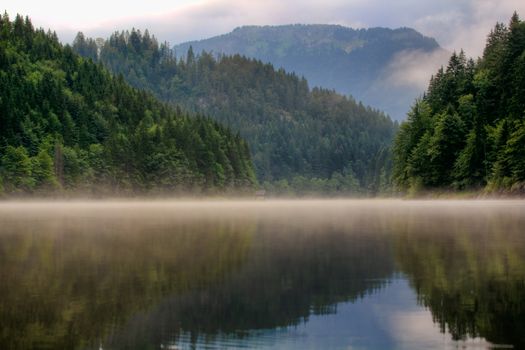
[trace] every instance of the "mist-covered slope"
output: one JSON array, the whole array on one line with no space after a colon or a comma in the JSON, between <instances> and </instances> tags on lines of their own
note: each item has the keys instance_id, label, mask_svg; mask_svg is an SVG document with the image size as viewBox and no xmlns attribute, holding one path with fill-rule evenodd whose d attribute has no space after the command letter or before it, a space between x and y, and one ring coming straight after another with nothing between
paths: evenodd
<instances>
[{"instance_id":1,"label":"mist-covered slope","mask_svg":"<svg viewBox=\"0 0 525 350\"><path fill-rule=\"evenodd\" d=\"M311 85L334 89L340 93L351 94L354 98L374 107L383 110L397 120L402 120L410 104L422 91L410 80L414 78L410 72L405 72L406 64L418 63L420 57L434 58L445 53L433 38L426 37L413 29L408 28L390 29L385 28L353 29L337 25L285 25L281 26L246 26L238 28L229 33L203 40L184 43L175 46L175 51L181 54L185 53L191 45L196 53L203 51L229 55L239 54L271 63L277 68L281 67L288 71L303 75Z\"/></svg>"},{"instance_id":2,"label":"mist-covered slope","mask_svg":"<svg viewBox=\"0 0 525 350\"><path fill-rule=\"evenodd\" d=\"M102 46L98 55L95 42L78 35L73 47L78 53L97 59L116 74L122 74L133 86L149 90L165 101L198 112L203 112L240 133L248 142L252 152L256 173L260 181L274 182L282 180L298 184L293 188L302 189L312 186L339 193L345 190L365 189L374 191L387 179L390 165L389 149L396 127L390 118L381 113L334 92L321 89L310 89L306 80L280 70L276 70L269 64L236 55L216 59L211 54L194 55L192 50L178 59L166 45L161 45L149 34L133 30L129 32L114 33ZM313 178L321 181L310 182Z\"/></svg>"}]
</instances>

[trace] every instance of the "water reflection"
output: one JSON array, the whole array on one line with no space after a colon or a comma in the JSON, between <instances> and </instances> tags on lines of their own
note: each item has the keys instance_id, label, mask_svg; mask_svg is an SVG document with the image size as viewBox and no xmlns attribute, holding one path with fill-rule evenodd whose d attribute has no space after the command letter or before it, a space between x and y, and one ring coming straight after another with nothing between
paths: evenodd
<instances>
[{"instance_id":1,"label":"water reflection","mask_svg":"<svg viewBox=\"0 0 525 350\"><path fill-rule=\"evenodd\" d=\"M401 270L409 276L411 284L418 294L420 303L430 308L435 320L440 326L442 331L446 330L452 334L453 339L463 339L468 336L473 337L483 337L496 344L513 344L520 348L525 346L525 258L525 217L522 206L518 205L501 208L470 208L456 212L452 210L434 213L433 220L417 222L417 235L413 227L401 229L396 236L397 261Z\"/></svg>"},{"instance_id":2,"label":"water reflection","mask_svg":"<svg viewBox=\"0 0 525 350\"><path fill-rule=\"evenodd\" d=\"M26 204L0 204L0 348L103 348L107 349L185 347L231 348L235 347L324 348L411 348L457 346L487 346L491 343L524 346L525 284L525 206L520 202L445 202L354 201L284 202L198 202Z\"/></svg>"}]
</instances>

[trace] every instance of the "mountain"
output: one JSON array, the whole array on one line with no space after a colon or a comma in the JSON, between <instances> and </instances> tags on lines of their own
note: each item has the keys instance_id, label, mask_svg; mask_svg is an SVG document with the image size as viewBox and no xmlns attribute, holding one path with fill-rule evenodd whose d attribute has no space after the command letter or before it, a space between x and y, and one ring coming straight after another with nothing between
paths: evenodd
<instances>
[{"instance_id":1,"label":"mountain","mask_svg":"<svg viewBox=\"0 0 525 350\"><path fill-rule=\"evenodd\" d=\"M206 114L240 133L249 143L258 179L262 182L278 183L278 190L287 191L290 185L292 189L302 191L314 188L325 192L338 193L357 190L376 191L387 179L390 167L389 149L396 127L390 118L379 112L332 91L309 88L306 80L281 70L276 70L269 64L239 56L225 56L218 59L209 54L195 55L190 49L184 58L178 59L166 44L159 45L156 39L147 32L133 31L115 33L97 50L96 42L79 34L72 48L88 57L93 57L110 69L115 74L122 74L133 86L149 90L161 99L173 105L180 105L187 109Z\"/></svg>"},{"instance_id":2,"label":"mountain","mask_svg":"<svg viewBox=\"0 0 525 350\"><path fill-rule=\"evenodd\" d=\"M54 33L34 28L29 19L18 16L11 22L6 12L0 20L0 194L17 195L40 194L63 191L78 193L154 193L159 194L190 190L204 190L208 191L249 188L256 184L248 147L240 137L214 121L207 118L191 115L172 108L154 98L151 94L134 89L120 77L113 77L105 68L79 56L68 46L62 46Z\"/></svg>"},{"instance_id":3,"label":"mountain","mask_svg":"<svg viewBox=\"0 0 525 350\"><path fill-rule=\"evenodd\" d=\"M467 59L463 52L453 54L446 68L441 68L432 78L424 98L416 101L408 115L408 120L402 124L395 141L394 151L395 159L394 178L399 187L414 191L432 188L459 189L470 188L478 189L486 186L488 190L509 190L523 193L525 188L525 23L515 13L508 26L498 23L489 35L482 58L476 62Z\"/></svg>"},{"instance_id":4,"label":"mountain","mask_svg":"<svg viewBox=\"0 0 525 350\"><path fill-rule=\"evenodd\" d=\"M389 29L385 28L353 29L337 25L284 25L282 26L246 26L238 28L229 33L203 40L184 43L174 46L175 52L184 54L191 46L196 53L204 51L228 55L238 54L268 62L279 68L304 76L312 86L320 86L353 96L357 100L383 110L397 120L402 120L413 99L422 93L416 86L408 85L400 89L397 82L392 80L390 68L401 55L409 53L427 54L443 51L435 40L425 36L410 28Z\"/></svg>"}]
</instances>

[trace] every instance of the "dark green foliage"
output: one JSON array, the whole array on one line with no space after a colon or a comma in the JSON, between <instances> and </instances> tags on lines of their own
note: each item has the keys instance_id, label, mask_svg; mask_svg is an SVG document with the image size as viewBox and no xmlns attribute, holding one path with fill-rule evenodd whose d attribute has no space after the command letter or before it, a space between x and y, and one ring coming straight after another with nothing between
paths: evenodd
<instances>
[{"instance_id":1,"label":"dark green foliage","mask_svg":"<svg viewBox=\"0 0 525 350\"><path fill-rule=\"evenodd\" d=\"M69 46L62 47L54 33L34 29L30 21L19 16L11 23L6 13L0 20L0 175L5 193L27 193L56 191L61 189L91 191L97 189L113 193L148 192L161 193L194 189L205 190L217 190L247 188L254 185L255 179L247 146L242 139L214 121L200 116L191 116L157 101L151 94L133 89L120 77L114 77L102 67L77 55ZM97 47L95 41L78 36L73 47L93 60L97 60Z\"/></svg>"},{"instance_id":2,"label":"dark green foliage","mask_svg":"<svg viewBox=\"0 0 525 350\"><path fill-rule=\"evenodd\" d=\"M465 130L464 123L457 113L448 113L444 113L436 116L435 127L434 132L431 138L428 147L429 160L425 164L430 167L430 176L426 177L425 185L432 186L439 186L440 184L450 182L452 178L452 170L459 151L464 146Z\"/></svg>"},{"instance_id":3,"label":"dark green foliage","mask_svg":"<svg viewBox=\"0 0 525 350\"><path fill-rule=\"evenodd\" d=\"M400 128L394 143L394 163L395 165L393 173L394 178L398 184L405 186L409 185L410 180L414 178L414 168L421 168L417 164L416 157L421 158L425 157L426 150L429 137L428 131L431 124L431 111L427 102L417 100L412 109L408 114L407 118L407 122L401 124ZM415 151L419 144L420 154Z\"/></svg>"},{"instance_id":4,"label":"dark green foliage","mask_svg":"<svg viewBox=\"0 0 525 350\"><path fill-rule=\"evenodd\" d=\"M2 170L2 174L5 192L25 191L29 190L35 185L35 181L32 177L32 165L26 149L22 146L16 148L12 146L7 146L4 150L3 155L1 159L3 167Z\"/></svg>"},{"instance_id":5,"label":"dark green foliage","mask_svg":"<svg viewBox=\"0 0 525 350\"><path fill-rule=\"evenodd\" d=\"M394 151L394 181L402 188L460 188L488 186L492 189L519 187L525 180L525 26L515 13L508 27L499 23L489 35L483 57L476 63L466 59L463 53L453 54L446 69L441 68L431 80L427 92L421 101L416 101L406 122L402 124L395 140Z\"/></svg>"},{"instance_id":6,"label":"dark green foliage","mask_svg":"<svg viewBox=\"0 0 525 350\"><path fill-rule=\"evenodd\" d=\"M166 44L159 45L155 38L146 33L133 30L113 34L101 48L99 60L116 74L121 74L135 87L148 89L161 99L175 105L181 105L195 112L207 114L241 134L250 146L257 175L260 181L276 182L284 179L289 183L302 177L312 185L309 189L318 188L316 180L328 181L334 173L352 173L359 183L359 191L378 192L381 181L387 182L390 174L390 156L388 149L395 130L395 124L383 114L332 91L317 88L310 90L305 80L282 70L277 71L270 65L236 55L217 59L205 52L196 56L191 48L184 57L178 60ZM227 172L227 168L217 168L218 173Z\"/></svg>"}]
</instances>

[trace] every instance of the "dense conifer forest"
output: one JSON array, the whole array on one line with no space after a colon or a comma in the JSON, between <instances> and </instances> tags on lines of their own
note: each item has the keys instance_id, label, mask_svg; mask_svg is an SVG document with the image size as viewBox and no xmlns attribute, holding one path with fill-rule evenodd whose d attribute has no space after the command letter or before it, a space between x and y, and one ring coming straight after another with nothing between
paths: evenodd
<instances>
[{"instance_id":1,"label":"dense conifer forest","mask_svg":"<svg viewBox=\"0 0 525 350\"><path fill-rule=\"evenodd\" d=\"M377 193L388 187L391 170L390 145L397 126L391 119L380 112L334 92L318 88L310 89L305 79L281 70L275 70L272 65L237 55L217 58L205 52L196 56L191 48L185 53L177 57L166 42L161 44L147 30L143 33L135 29L130 31L116 32L107 40L89 39L79 32L73 44L73 49L81 55L103 64L116 74L122 74L131 85L151 91L159 98L173 105L180 105L194 112L206 114L240 133L247 141L252 152L255 169L259 181L273 193L314 193L334 194Z\"/></svg>"},{"instance_id":2,"label":"dense conifer forest","mask_svg":"<svg viewBox=\"0 0 525 350\"><path fill-rule=\"evenodd\" d=\"M508 26L498 23L489 35L483 55L478 61L467 59L463 52L453 54L446 68L442 68L431 78L428 90L421 99L417 100L408 114L408 120L401 125L394 143L394 180L399 187L417 192L426 189L479 189L523 192L525 181L525 24L515 12Z\"/></svg>"},{"instance_id":3,"label":"dense conifer forest","mask_svg":"<svg viewBox=\"0 0 525 350\"><path fill-rule=\"evenodd\" d=\"M114 77L102 66L80 56L69 46L60 44L55 33L34 28L30 20L19 15L11 22L6 12L0 20L0 193L19 195L65 192L98 193L172 193L180 191L218 191L253 187L256 181L248 147L242 138L214 121L202 116L189 114L160 102L149 93L132 88L122 77Z\"/></svg>"}]
</instances>

